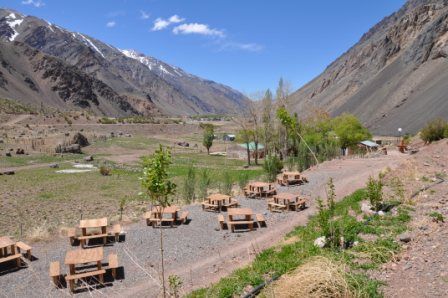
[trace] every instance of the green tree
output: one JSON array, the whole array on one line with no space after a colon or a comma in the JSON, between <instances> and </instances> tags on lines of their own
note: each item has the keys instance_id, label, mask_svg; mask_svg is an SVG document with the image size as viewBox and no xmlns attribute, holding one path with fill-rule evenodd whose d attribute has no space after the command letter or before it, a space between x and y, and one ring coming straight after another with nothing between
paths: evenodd
<instances>
[{"instance_id":1,"label":"green tree","mask_svg":"<svg viewBox=\"0 0 448 298\"><path fill-rule=\"evenodd\" d=\"M210 148L212 147L214 138L214 126L211 124L205 124L207 125L203 125L203 145L207 150L207 154L211 153L210 152Z\"/></svg>"},{"instance_id":2,"label":"green tree","mask_svg":"<svg viewBox=\"0 0 448 298\"><path fill-rule=\"evenodd\" d=\"M267 180L270 182L274 182L276 179L277 174L279 174L283 167L283 163L282 162L278 157L279 156L267 156L264 161L263 168L266 174Z\"/></svg>"},{"instance_id":3,"label":"green tree","mask_svg":"<svg viewBox=\"0 0 448 298\"><path fill-rule=\"evenodd\" d=\"M208 169L204 168L200 173L199 178L199 194L202 199L206 198L208 195L208 189L211 183L211 179L210 174Z\"/></svg>"},{"instance_id":4,"label":"green tree","mask_svg":"<svg viewBox=\"0 0 448 298\"><path fill-rule=\"evenodd\" d=\"M271 90L267 89L264 96L262 100L262 113L263 135L263 139L265 147L264 148L264 156L268 156L267 155L271 146L272 138L273 123L272 114L273 105L272 100L273 96Z\"/></svg>"},{"instance_id":5,"label":"green tree","mask_svg":"<svg viewBox=\"0 0 448 298\"><path fill-rule=\"evenodd\" d=\"M239 131L238 132L236 138L238 142L243 142L241 143L245 144L247 155L247 165L249 166L251 165L250 148L250 144L252 137L253 133L252 130L248 129L243 129Z\"/></svg>"},{"instance_id":6,"label":"green tree","mask_svg":"<svg viewBox=\"0 0 448 298\"><path fill-rule=\"evenodd\" d=\"M366 127L365 128L356 116L349 114L343 114L333 119L334 130L339 139L340 145L343 148L349 148L354 146L361 141L372 138L372 136Z\"/></svg>"},{"instance_id":7,"label":"green tree","mask_svg":"<svg viewBox=\"0 0 448 298\"><path fill-rule=\"evenodd\" d=\"M185 199L188 203L191 203L195 198L196 175L196 171L193 165L190 165L188 168L186 178L185 176L183 192Z\"/></svg>"},{"instance_id":8,"label":"green tree","mask_svg":"<svg viewBox=\"0 0 448 298\"><path fill-rule=\"evenodd\" d=\"M163 148L161 144L152 156L143 158L143 168L142 175L140 178L143 191L142 194L145 198L150 200L154 204L160 206L162 210L172 204L172 196L175 192L177 186L169 180L168 173L168 169L172 162L171 159L171 154L169 150ZM165 277L164 266L163 228L160 228L160 246L161 258L162 278L163 296L166 297Z\"/></svg>"}]
</instances>

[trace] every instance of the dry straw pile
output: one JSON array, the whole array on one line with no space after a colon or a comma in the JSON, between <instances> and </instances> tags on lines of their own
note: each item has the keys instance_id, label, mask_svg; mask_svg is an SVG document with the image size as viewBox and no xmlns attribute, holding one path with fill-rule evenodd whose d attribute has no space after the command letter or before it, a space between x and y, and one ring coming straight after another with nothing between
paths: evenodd
<instances>
[{"instance_id":1,"label":"dry straw pile","mask_svg":"<svg viewBox=\"0 0 448 298\"><path fill-rule=\"evenodd\" d=\"M286 298L293 297L331 297L333 298L338 297L342 298L355 296L351 292L345 278L346 274L344 266L335 263L327 258L321 257L314 257L291 273L283 276L269 288L265 290L264 295L267 297Z\"/></svg>"}]
</instances>

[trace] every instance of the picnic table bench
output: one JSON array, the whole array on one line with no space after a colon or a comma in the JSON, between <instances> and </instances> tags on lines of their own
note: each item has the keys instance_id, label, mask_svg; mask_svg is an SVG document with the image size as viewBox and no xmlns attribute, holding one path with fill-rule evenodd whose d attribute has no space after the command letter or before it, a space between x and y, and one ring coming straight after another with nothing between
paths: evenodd
<instances>
[{"instance_id":1,"label":"picnic table bench","mask_svg":"<svg viewBox=\"0 0 448 298\"><path fill-rule=\"evenodd\" d=\"M255 182L248 184L248 191L245 191L245 195L247 193L248 195L246 196L251 197L260 197L260 198L264 196L266 197L274 195L277 193L275 186L271 183L261 182Z\"/></svg>"},{"instance_id":2,"label":"picnic table bench","mask_svg":"<svg viewBox=\"0 0 448 298\"><path fill-rule=\"evenodd\" d=\"M16 246L16 242L12 240L8 237L6 236L2 236L4 237L0 237L0 263L3 263L15 260L16 262L17 267L20 267L21 263L21 254L17 253ZM9 253L8 251L9 248Z\"/></svg>"},{"instance_id":3,"label":"picnic table bench","mask_svg":"<svg viewBox=\"0 0 448 298\"><path fill-rule=\"evenodd\" d=\"M183 212L179 218L178 213L181 209L177 206L174 205L163 208L160 206L154 206L151 210L146 212L143 216L148 226L162 226L164 222L169 224L172 228L176 222L185 223L187 220L188 215L188 211Z\"/></svg>"},{"instance_id":4,"label":"picnic table bench","mask_svg":"<svg viewBox=\"0 0 448 298\"><path fill-rule=\"evenodd\" d=\"M237 207L239 203L238 202L238 201L234 199L230 196L222 194L212 194L203 202L201 203L202 207L203 210L216 211L220 212L221 210L233 207Z\"/></svg>"},{"instance_id":5,"label":"picnic table bench","mask_svg":"<svg viewBox=\"0 0 448 298\"><path fill-rule=\"evenodd\" d=\"M74 245L75 240L79 240L82 248L85 248L88 240L102 238L104 246L107 242L108 237L112 236L117 243L119 240L119 236L121 232L122 228L120 224L114 224L112 227L108 228L108 222L106 216L105 218L93 219L88 219L80 220L79 229L81 230L81 234L77 228L71 228L67 230L67 236L69 239L71 245Z\"/></svg>"},{"instance_id":6,"label":"picnic table bench","mask_svg":"<svg viewBox=\"0 0 448 298\"><path fill-rule=\"evenodd\" d=\"M276 195L271 199L273 200L268 202L268 209L272 212L282 212L290 209L296 211L305 208L306 200L302 198L299 197L299 195L288 193L280 193Z\"/></svg>"},{"instance_id":7,"label":"picnic table bench","mask_svg":"<svg viewBox=\"0 0 448 298\"><path fill-rule=\"evenodd\" d=\"M70 292L74 292L75 288L75 281L79 279L83 279L87 277L98 276L101 284L105 283L104 282L104 274L107 272L102 267L103 251L102 247L93 248L84 250L79 249L67 251L64 263L69 266L69 273L65 277L65 278L69 285ZM96 264L93 270L80 271L75 267L78 265L84 265L92 263Z\"/></svg>"},{"instance_id":8,"label":"picnic table bench","mask_svg":"<svg viewBox=\"0 0 448 298\"><path fill-rule=\"evenodd\" d=\"M266 226L266 222L262 214L256 214L249 208L228 208L228 219L226 223L223 215L218 215L218 220L222 229L224 229L225 224L234 233L236 228L238 226L246 225L250 231L253 231L255 222L256 224L257 222L259 227ZM255 214L255 219L253 218Z\"/></svg>"},{"instance_id":9,"label":"picnic table bench","mask_svg":"<svg viewBox=\"0 0 448 298\"><path fill-rule=\"evenodd\" d=\"M306 177L303 176L300 172L286 171L277 176L277 183L283 186L289 186L295 184L300 184L304 183L308 181Z\"/></svg>"}]
</instances>

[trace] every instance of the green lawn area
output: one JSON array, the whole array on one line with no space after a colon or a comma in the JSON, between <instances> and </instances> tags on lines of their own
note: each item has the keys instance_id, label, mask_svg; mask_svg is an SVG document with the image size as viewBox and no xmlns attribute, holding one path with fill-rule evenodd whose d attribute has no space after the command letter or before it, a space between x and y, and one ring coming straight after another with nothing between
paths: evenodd
<instances>
[{"instance_id":1,"label":"green lawn area","mask_svg":"<svg viewBox=\"0 0 448 298\"><path fill-rule=\"evenodd\" d=\"M109 138L104 141L97 141L91 145L91 148L98 149L103 148L107 148L112 146L116 146L121 147L127 149L144 150L155 146L161 143L163 144L167 142L153 138L149 138L144 136L140 136L136 136L128 137L121 136L123 137Z\"/></svg>"}]
</instances>

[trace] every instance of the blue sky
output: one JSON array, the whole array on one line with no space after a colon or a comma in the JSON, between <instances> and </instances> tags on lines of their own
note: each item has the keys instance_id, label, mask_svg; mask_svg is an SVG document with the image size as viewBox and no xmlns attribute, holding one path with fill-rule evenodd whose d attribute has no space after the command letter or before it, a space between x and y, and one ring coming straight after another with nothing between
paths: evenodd
<instances>
[{"instance_id":1,"label":"blue sky","mask_svg":"<svg viewBox=\"0 0 448 298\"><path fill-rule=\"evenodd\" d=\"M356 0L283 1L239 0L53 0L0 0L0 7L12 8L27 14L40 17L73 31L82 32L122 49L134 49L184 69L188 72L228 85L247 94L251 94L257 91L275 87L279 78L283 77L291 83L295 90L323 71L327 65L360 39L363 33L383 18L397 10L404 4L405 0L376 0L372 1Z\"/></svg>"}]
</instances>

